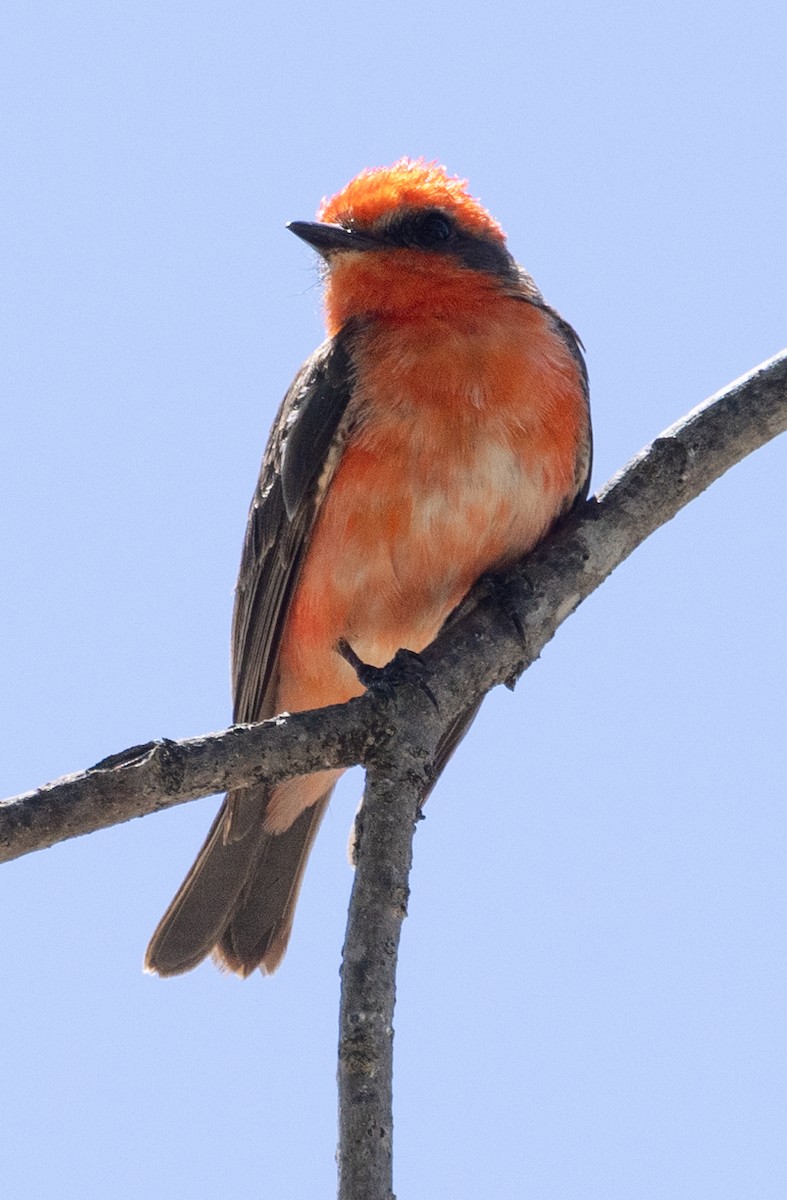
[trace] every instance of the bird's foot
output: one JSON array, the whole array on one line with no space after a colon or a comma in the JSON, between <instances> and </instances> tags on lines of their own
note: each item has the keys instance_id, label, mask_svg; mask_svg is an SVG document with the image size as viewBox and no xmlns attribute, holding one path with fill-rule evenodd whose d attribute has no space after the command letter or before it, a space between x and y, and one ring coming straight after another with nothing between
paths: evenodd
<instances>
[{"instance_id":1,"label":"bird's foot","mask_svg":"<svg viewBox=\"0 0 787 1200\"><path fill-rule=\"evenodd\" d=\"M522 646L527 649L527 635L522 617L522 605L529 588L527 582L518 577L515 581L509 574L489 574L484 580L501 612L511 623ZM504 681L506 687L513 691L522 671L517 671Z\"/></svg>"},{"instance_id":2,"label":"bird's foot","mask_svg":"<svg viewBox=\"0 0 787 1200\"><path fill-rule=\"evenodd\" d=\"M399 686L405 684L414 684L424 691L436 709L440 709L437 700L428 683L428 667L420 655L413 651L403 648L398 651L392 660L382 667L377 667L363 662L346 639L340 639L336 647L337 651L353 669L360 683L367 689L391 693Z\"/></svg>"}]
</instances>

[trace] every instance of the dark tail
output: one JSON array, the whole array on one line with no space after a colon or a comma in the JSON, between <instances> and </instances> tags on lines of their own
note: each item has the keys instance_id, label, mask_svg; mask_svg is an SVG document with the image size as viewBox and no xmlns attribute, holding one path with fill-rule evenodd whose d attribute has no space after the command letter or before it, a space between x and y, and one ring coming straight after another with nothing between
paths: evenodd
<instances>
[{"instance_id":1,"label":"dark tail","mask_svg":"<svg viewBox=\"0 0 787 1200\"><path fill-rule=\"evenodd\" d=\"M226 799L195 862L154 933L145 956L145 970L167 976L189 971L212 952L219 965L246 977L259 965L265 974L275 971L286 951L303 874L313 841L327 807L330 791L302 813L289 829L277 835L263 833L262 824L271 793L265 788L254 788L232 793ZM230 807L234 814L229 824Z\"/></svg>"}]
</instances>

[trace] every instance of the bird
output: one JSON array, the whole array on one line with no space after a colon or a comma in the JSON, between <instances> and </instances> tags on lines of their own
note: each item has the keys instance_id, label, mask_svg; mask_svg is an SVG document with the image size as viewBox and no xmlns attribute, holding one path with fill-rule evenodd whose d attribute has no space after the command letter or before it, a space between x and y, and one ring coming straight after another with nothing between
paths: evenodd
<instances>
[{"instance_id":1,"label":"bird","mask_svg":"<svg viewBox=\"0 0 787 1200\"><path fill-rule=\"evenodd\" d=\"M461 180L436 162L404 157L390 166L365 169L320 205L316 221L293 221L288 228L318 253L323 280L327 338L298 371L274 420L248 519L236 592L231 635L234 722L246 723L347 701L365 690L351 661L382 668L402 649L420 653L480 576L501 571L533 549L587 495L592 453L588 379L582 344L571 326L546 302L529 274L511 256L503 229ZM188 971L211 954L219 967L242 976L276 971L286 951L306 862L341 770L326 770L282 782L231 789L225 797L201 851L154 933L145 957L146 970L166 977ZM476 703L453 725L439 751L435 778L476 715Z\"/></svg>"}]
</instances>

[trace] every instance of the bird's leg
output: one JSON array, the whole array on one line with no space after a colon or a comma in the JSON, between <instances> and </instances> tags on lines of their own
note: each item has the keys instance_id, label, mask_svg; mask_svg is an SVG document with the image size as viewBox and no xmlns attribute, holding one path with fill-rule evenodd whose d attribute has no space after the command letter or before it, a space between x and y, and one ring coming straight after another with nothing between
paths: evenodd
<instances>
[{"instance_id":1,"label":"bird's leg","mask_svg":"<svg viewBox=\"0 0 787 1200\"><path fill-rule=\"evenodd\" d=\"M509 573L503 574L490 574L484 577L484 581L503 614L509 619L522 643L526 645L527 638L521 615L523 595L528 591L528 585L520 578L512 579Z\"/></svg>"},{"instance_id":2,"label":"bird's leg","mask_svg":"<svg viewBox=\"0 0 787 1200\"><path fill-rule=\"evenodd\" d=\"M522 617L523 602L531 591L530 584L520 575L513 577L509 572L502 574L489 574L483 577L483 584L505 617L510 621L526 653L528 640ZM523 669L518 669L504 681L506 687L513 692Z\"/></svg>"},{"instance_id":3,"label":"bird's leg","mask_svg":"<svg viewBox=\"0 0 787 1200\"><path fill-rule=\"evenodd\" d=\"M353 669L360 683L367 689L391 692L398 686L410 683L419 686L428 696L435 708L439 710L438 702L427 681L428 669L422 657L417 653L405 648L398 650L393 659L381 668L363 662L346 639L341 638L336 645L336 650Z\"/></svg>"}]
</instances>

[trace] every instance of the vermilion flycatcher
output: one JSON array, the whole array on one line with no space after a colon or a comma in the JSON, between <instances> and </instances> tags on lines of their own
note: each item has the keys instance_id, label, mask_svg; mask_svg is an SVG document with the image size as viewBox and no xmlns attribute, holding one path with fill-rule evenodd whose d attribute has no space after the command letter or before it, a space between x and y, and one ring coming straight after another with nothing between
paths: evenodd
<instances>
[{"instance_id":1,"label":"vermilion flycatcher","mask_svg":"<svg viewBox=\"0 0 787 1200\"><path fill-rule=\"evenodd\" d=\"M587 491L591 452L587 376L578 338L509 254L502 229L459 180L433 164L403 159L392 167L365 171L319 209L318 222L293 222L288 228L316 249L324 263L328 339L302 367L285 397L270 436L250 513L237 586L232 637L234 720L242 723L345 701L364 689L336 645L344 638L363 663L382 667L402 648L422 651L480 574L503 568L533 548ZM219 965L245 976L257 968L274 971L285 953L307 857L340 771L332 770L279 783L230 791L196 861L150 941L145 967L164 976L187 971L212 951ZM473 707L446 744L442 767L475 714Z\"/></svg>"}]
</instances>

